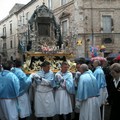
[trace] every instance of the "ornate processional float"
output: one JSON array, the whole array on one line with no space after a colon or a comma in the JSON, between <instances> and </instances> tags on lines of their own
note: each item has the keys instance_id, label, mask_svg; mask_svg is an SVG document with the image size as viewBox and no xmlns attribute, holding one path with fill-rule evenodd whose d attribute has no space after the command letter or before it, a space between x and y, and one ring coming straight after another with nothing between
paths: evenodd
<instances>
[{"instance_id":1,"label":"ornate processional float","mask_svg":"<svg viewBox=\"0 0 120 120\"><path fill-rule=\"evenodd\" d=\"M41 69L40 66L41 63L46 60L50 62L51 64L51 69L55 72L56 72L60 69L60 65L62 61L68 61L68 62L70 66L70 71L75 71L75 65L74 61L72 62L74 56L71 49L70 48L72 45L72 43L68 45L68 43L64 42L63 42L61 33L60 26L56 21L54 16L52 12L43 4L43 5L36 9L31 17L31 18L29 21L29 34L30 38L28 42L27 43L27 49L25 53L24 52L25 57L25 61L23 65L23 70L28 74L37 71Z\"/></svg>"}]
</instances>

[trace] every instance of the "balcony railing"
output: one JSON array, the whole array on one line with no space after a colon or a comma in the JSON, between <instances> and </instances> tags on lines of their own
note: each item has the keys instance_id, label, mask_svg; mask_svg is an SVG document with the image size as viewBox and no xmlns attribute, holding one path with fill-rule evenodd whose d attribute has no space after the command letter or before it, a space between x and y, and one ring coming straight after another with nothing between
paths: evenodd
<instances>
[{"instance_id":1,"label":"balcony railing","mask_svg":"<svg viewBox=\"0 0 120 120\"><path fill-rule=\"evenodd\" d=\"M2 35L1 37L0 35L0 38L5 39L6 39L6 35Z\"/></svg>"}]
</instances>

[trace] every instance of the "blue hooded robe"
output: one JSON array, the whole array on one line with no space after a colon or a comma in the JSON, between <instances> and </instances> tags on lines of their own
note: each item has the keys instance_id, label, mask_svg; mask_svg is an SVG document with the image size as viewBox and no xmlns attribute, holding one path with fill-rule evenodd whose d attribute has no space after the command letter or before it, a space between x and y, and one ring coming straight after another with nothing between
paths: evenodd
<instances>
[{"instance_id":1,"label":"blue hooded robe","mask_svg":"<svg viewBox=\"0 0 120 120\"><path fill-rule=\"evenodd\" d=\"M0 98L4 99L8 99L15 98L19 96L19 91L20 87L19 80L16 76L17 75L15 75L11 72L7 70L2 70L4 71L0 72Z\"/></svg>"},{"instance_id":2,"label":"blue hooded robe","mask_svg":"<svg viewBox=\"0 0 120 120\"><path fill-rule=\"evenodd\" d=\"M30 77L26 77L28 76L23 72L21 68L15 68L11 71L18 77L20 83L20 87L19 94L20 96L24 94L29 88L31 84L32 81Z\"/></svg>"},{"instance_id":3,"label":"blue hooded robe","mask_svg":"<svg viewBox=\"0 0 120 120\"><path fill-rule=\"evenodd\" d=\"M44 73L46 72L43 70L40 71L38 71L37 74L41 77L43 81L45 80L50 82L51 87L53 87L54 83L54 74L50 69L48 73Z\"/></svg>"},{"instance_id":4,"label":"blue hooded robe","mask_svg":"<svg viewBox=\"0 0 120 120\"><path fill-rule=\"evenodd\" d=\"M59 74L62 76L65 81L66 87L66 91L67 89L68 93L73 94L75 94L75 87L72 73L68 71L65 73L60 72L62 71L58 71L56 74L56 75Z\"/></svg>"},{"instance_id":5,"label":"blue hooded robe","mask_svg":"<svg viewBox=\"0 0 120 120\"><path fill-rule=\"evenodd\" d=\"M99 96L99 90L97 84L96 78L88 71L84 72L86 73L81 74L80 78L79 79L78 87L76 99L79 101L82 101L87 99L91 97L95 97Z\"/></svg>"},{"instance_id":6,"label":"blue hooded robe","mask_svg":"<svg viewBox=\"0 0 120 120\"><path fill-rule=\"evenodd\" d=\"M104 88L108 85L106 85L106 81L104 71L103 71L101 66L100 66L96 67L96 68L93 74L97 80L97 83L100 90L100 88Z\"/></svg>"}]
</instances>

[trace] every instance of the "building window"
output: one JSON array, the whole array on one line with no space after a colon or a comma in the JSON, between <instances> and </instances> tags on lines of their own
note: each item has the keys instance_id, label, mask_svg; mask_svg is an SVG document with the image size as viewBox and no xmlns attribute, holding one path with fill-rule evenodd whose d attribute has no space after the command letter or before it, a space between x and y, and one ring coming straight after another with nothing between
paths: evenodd
<instances>
[{"instance_id":1,"label":"building window","mask_svg":"<svg viewBox=\"0 0 120 120\"><path fill-rule=\"evenodd\" d=\"M105 0L103 1L108 2L116 1L118 0Z\"/></svg>"},{"instance_id":2,"label":"building window","mask_svg":"<svg viewBox=\"0 0 120 120\"><path fill-rule=\"evenodd\" d=\"M102 18L102 23L103 27L102 25L103 29L103 33L111 33L113 29L113 21L111 16L109 15L103 15Z\"/></svg>"},{"instance_id":3,"label":"building window","mask_svg":"<svg viewBox=\"0 0 120 120\"><path fill-rule=\"evenodd\" d=\"M104 44L109 44L113 42L112 39L113 38L104 38L103 41Z\"/></svg>"},{"instance_id":4,"label":"building window","mask_svg":"<svg viewBox=\"0 0 120 120\"><path fill-rule=\"evenodd\" d=\"M10 57L11 61L13 61L13 56Z\"/></svg>"},{"instance_id":5,"label":"building window","mask_svg":"<svg viewBox=\"0 0 120 120\"><path fill-rule=\"evenodd\" d=\"M106 1L110 2L112 0L103 0Z\"/></svg>"},{"instance_id":6,"label":"building window","mask_svg":"<svg viewBox=\"0 0 120 120\"><path fill-rule=\"evenodd\" d=\"M26 15L26 19L28 22L29 16L29 12L27 12Z\"/></svg>"},{"instance_id":7,"label":"building window","mask_svg":"<svg viewBox=\"0 0 120 120\"><path fill-rule=\"evenodd\" d=\"M10 42L10 48L14 47L12 45L12 39Z\"/></svg>"},{"instance_id":8,"label":"building window","mask_svg":"<svg viewBox=\"0 0 120 120\"><path fill-rule=\"evenodd\" d=\"M38 32L40 36L46 36L50 37L50 23L38 23Z\"/></svg>"},{"instance_id":9,"label":"building window","mask_svg":"<svg viewBox=\"0 0 120 120\"><path fill-rule=\"evenodd\" d=\"M3 36L6 36L6 27L3 27Z\"/></svg>"},{"instance_id":10,"label":"building window","mask_svg":"<svg viewBox=\"0 0 120 120\"><path fill-rule=\"evenodd\" d=\"M4 51L7 47L6 48L6 43L3 43L3 49Z\"/></svg>"},{"instance_id":11,"label":"building window","mask_svg":"<svg viewBox=\"0 0 120 120\"><path fill-rule=\"evenodd\" d=\"M61 22L61 26L62 28L61 27L62 31L62 35L65 36L67 35L67 20L65 20Z\"/></svg>"},{"instance_id":12,"label":"building window","mask_svg":"<svg viewBox=\"0 0 120 120\"><path fill-rule=\"evenodd\" d=\"M2 63L2 58L0 54L0 63Z\"/></svg>"},{"instance_id":13,"label":"building window","mask_svg":"<svg viewBox=\"0 0 120 120\"><path fill-rule=\"evenodd\" d=\"M10 23L10 34L12 34L12 23Z\"/></svg>"},{"instance_id":14,"label":"building window","mask_svg":"<svg viewBox=\"0 0 120 120\"><path fill-rule=\"evenodd\" d=\"M22 16L20 14L18 22L18 26L21 26L22 24Z\"/></svg>"},{"instance_id":15,"label":"building window","mask_svg":"<svg viewBox=\"0 0 120 120\"><path fill-rule=\"evenodd\" d=\"M67 0L61 0L61 5L65 5L67 2Z\"/></svg>"},{"instance_id":16,"label":"building window","mask_svg":"<svg viewBox=\"0 0 120 120\"><path fill-rule=\"evenodd\" d=\"M48 8L51 9L52 9L52 0L48 0Z\"/></svg>"}]
</instances>

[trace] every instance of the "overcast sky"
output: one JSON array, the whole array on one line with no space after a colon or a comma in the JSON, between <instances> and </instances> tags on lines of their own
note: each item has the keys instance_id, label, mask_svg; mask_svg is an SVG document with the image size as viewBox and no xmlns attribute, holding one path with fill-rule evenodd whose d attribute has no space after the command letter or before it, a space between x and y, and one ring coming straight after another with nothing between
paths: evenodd
<instances>
[{"instance_id":1,"label":"overcast sky","mask_svg":"<svg viewBox=\"0 0 120 120\"><path fill-rule=\"evenodd\" d=\"M1 20L6 17L9 13L9 12L15 4L16 3L26 4L30 1L32 0L0 0L0 20Z\"/></svg>"}]
</instances>

